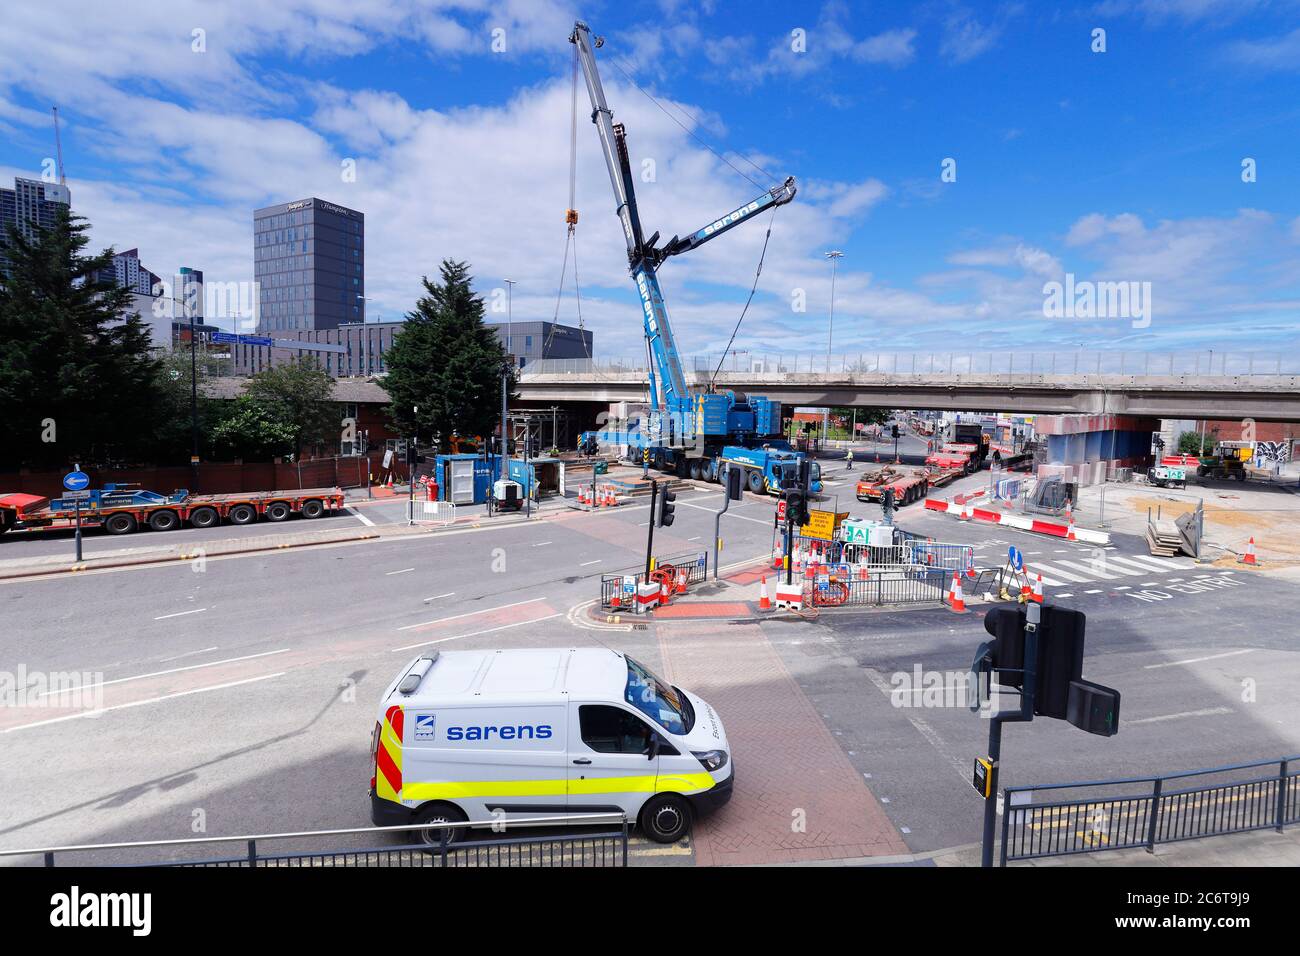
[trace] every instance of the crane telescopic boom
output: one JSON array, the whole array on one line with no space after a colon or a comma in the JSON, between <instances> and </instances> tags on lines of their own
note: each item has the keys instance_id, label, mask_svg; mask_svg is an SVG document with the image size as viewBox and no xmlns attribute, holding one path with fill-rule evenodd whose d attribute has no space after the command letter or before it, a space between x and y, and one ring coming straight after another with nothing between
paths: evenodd
<instances>
[{"instance_id":1,"label":"crane telescopic boom","mask_svg":"<svg viewBox=\"0 0 1300 956\"><path fill-rule=\"evenodd\" d=\"M577 22L569 41L575 43L592 107L592 121L596 125L627 246L629 269L642 301L644 332L653 363L650 375L651 406L661 417L652 423L652 432L667 416L668 445L695 434L692 400L655 270L666 259L698 247L768 209L791 202L796 192L793 176L751 201L683 238L675 236L660 248L658 231L646 240L638 212L624 126L613 122L594 57L594 48L602 46L602 38L593 38L586 23Z\"/></svg>"}]
</instances>

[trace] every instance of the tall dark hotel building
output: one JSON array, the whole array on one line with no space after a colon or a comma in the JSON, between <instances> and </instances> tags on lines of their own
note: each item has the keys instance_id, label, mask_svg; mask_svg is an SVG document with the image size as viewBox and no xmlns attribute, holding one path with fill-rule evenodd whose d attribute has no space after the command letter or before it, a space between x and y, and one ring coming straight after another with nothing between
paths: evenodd
<instances>
[{"instance_id":1,"label":"tall dark hotel building","mask_svg":"<svg viewBox=\"0 0 1300 956\"><path fill-rule=\"evenodd\" d=\"M315 197L254 210L254 256L255 278L259 285L259 305L258 332L269 333L297 330L335 329L344 324L364 322L364 214Z\"/></svg>"}]
</instances>

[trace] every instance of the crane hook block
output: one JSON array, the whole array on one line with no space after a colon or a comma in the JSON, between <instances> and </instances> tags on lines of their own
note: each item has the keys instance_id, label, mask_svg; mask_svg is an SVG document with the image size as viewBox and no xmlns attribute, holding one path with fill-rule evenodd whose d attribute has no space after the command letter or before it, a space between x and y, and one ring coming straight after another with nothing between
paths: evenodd
<instances>
[{"instance_id":1,"label":"crane hook block","mask_svg":"<svg viewBox=\"0 0 1300 956\"><path fill-rule=\"evenodd\" d=\"M565 222L570 225L576 225L578 222L578 210L570 208L566 210L565 218Z\"/></svg>"}]
</instances>

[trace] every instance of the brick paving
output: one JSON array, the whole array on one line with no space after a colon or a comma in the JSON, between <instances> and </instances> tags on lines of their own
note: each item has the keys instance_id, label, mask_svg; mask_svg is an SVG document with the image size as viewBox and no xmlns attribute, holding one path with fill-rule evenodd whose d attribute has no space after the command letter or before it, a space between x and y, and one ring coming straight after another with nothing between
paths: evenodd
<instances>
[{"instance_id":1,"label":"brick paving","mask_svg":"<svg viewBox=\"0 0 1300 956\"><path fill-rule=\"evenodd\" d=\"M652 614L657 621L668 618L680 619L685 618L736 618L749 617L752 613L749 605L744 602L692 602L694 603L672 604L656 608Z\"/></svg>"},{"instance_id":2,"label":"brick paving","mask_svg":"<svg viewBox=\"0 0 1300 956\"><path fill-rule=\"evenodd\" d=\"M908 854L905 843L756 623L729 625L668 621L656 627L667 678L700 694L718 711L728 735L736 767L736 791L730 803L717 813L700 821L695 828L696 863L702 865L793 863ZM795 826L798 819L805 821L802 831Z\"/></svg>"}]
</instances>

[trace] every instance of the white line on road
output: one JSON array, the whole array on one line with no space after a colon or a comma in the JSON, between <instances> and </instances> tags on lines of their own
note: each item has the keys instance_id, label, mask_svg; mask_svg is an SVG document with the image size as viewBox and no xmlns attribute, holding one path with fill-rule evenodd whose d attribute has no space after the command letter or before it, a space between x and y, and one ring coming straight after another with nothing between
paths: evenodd
<instances>
[{"instance_id":1,"label":"white line on road","mask_svg":"<svg viewBox=\"0 0 1300 956\"><path fill-rule=\"evenodd\" d=\"M1059 599L1064 598L1068 598L1073 597L1073 593L1062 593L1055 596Z\"/></svg>"},{"instance_id":2,"label":"white line on road","mask_svg":"<svg viewBox=\"0 0 1300 956\"><path fill-rule=\"evenodd\" d=\"M1244 649L1235 651L1195 658L1145 665L1143 669L1153 669L1190 664L1236 656L1250 653L1255 649Z\"/></svg>"},{"instance_id":3,"label":"white line on road","mask_svg":"<svg viewBox=\"0 0 1300 956\"><path fill-rule=\"evenodd\" d=\"M1224 707L1211 708L1180 713L1128 720L1128 725L1154 723L1190 717L1213 716L1230 714L1234 712L1231 708Z\"/></svg>"},{"instance_id":4,"label":"white line on road","mask_svg":"<svg viewBox=\"0 0 1300 956\"><path fill-rule=\"evenodd\" d=\"M208 608L205 607L196 609L159 616L153 619L156 621L173 618L206 611Z\"/></svg>"},{"instance_id":5,"label":"white line on road","mask_svg":"<svg viewBox=\"0 0 1300 956\"><path fill-rule=\"evenodd\" d=\"M1103 590L1099 589L1088 590L1084 591L1085 594L1094 594L1103 593Z\"/></svg>"},{"instance_id":6,"label":"white line on road","mask_svg":"<svg viewBox=\"0 0 1300 956\"><path fill-rule=\"evenodd\" d=\"M694 541L698 540L703 536L697 535L687 539L689 540L687 541Z\"/></svg>"},{"instance_id":7,"label":"white line on road","mask_svg":"<svg viewBox=\"0 0 1300 956\"><path fill-rule=\"evenodd\" d=\"M738 514L733 511L729 511L726 517L736 518L762 524L766 526L773 522L763 519L759 519L744 515ZM684 504L684 505L711 513L715 513L714 509L684 501L679 501L678 504Z\"/></svg>"},{"instance_id":8,"label":"white line on road","mask_svg":"<svg viewBox=\"0 0 1300 956\"><path fill-rule=\"evenodd\" d=\"M411 572L415 570L415 567L386 572L386 576L396 575Z\"/></svg>"},{"instance_id":9,"label":"white line on road","mask_svg":"<svg viewBox=\"0 0 1300 956\"><path fill-rule=\"evenodd\" d=\"M480 631L445 637L424 642L393 648L392 652L397 652L465 638L487 634L528 624L532 624L562 616L557 612L540 618L516 622Z\"/></svg>"},{"instance_id":10,"label":"white line on road","mask_svg":"<svg viewBox=\"0 0 1300 956\"><path fill-rule=\"evenodd\" d=\"M434 596L424 599L424 603L429 603L433 601L456 595L456 592L447 592L442 594Z\"/></svg>"},{"instance_id":11,"label":"white line on road","mask_svg":"<svg viewBox=\"0 0 1300 956\"><path fill-rule=\"evenodd\" d=\"M545 542L535 543L531 546L536 547L546 546L554 543L551 541L543 541Z\"/></svg>"},{"instance_id":12,"label":"white line on road","mask_svg":"<svg viewBox=\"0 0 1300 956\"><path fill-rule=\"evenodd\" d=\"M167 658L160 659L159 663L166 663L189 656L192 656L217 650L219 646L214 646L206 648L187 652Z\"/></svg>"},{"instance_id":13,"label":"white line on road","mask_svg":"<svg viewBox=\"0 0 1300 956\"><path fill-rule=\"evenodd\" d=\"M467 617L520 606L527 604L540 602L546 600L540 597L509 604L473 611L425 622L405 626L398 628L398 632L459 619Z\"/></svg>"},{"instance_id":14,"label":"white line on road","mask_svg":"<svg viewBox=\"0 0 1300 956\"><path fill-rule=\"evenodd\" d=\"M144 679L230 663L240 662L287 652L291 649L285 648L277 650L248 655L195 665L189 665L182 667L116 679L100 682L99 687L136 680ZM59 689L44 692L38 696L48 696L71 693L70 689Z\"/></svg>"},{"instance_id":15,"label":"white line on road","mask_svg":"<svg viewBox=\"0 0 1300 956\"><path fill-rule=\"evenodd\" d=\"M371 527L375 526L375 522L370 519L352 507L347 505L344 510L351 514L366 526Z\"/></svg>"},{"instance_id":16,"label":"white line on road","mask_svg":"<svg viewBox=\"0 0 1300 956\"><path fill-rule=\"evenodd\" d=\"M1123 591L1130 590L1131 586L1124 585L1126 586L1118 586L1113 589L1116 591Z\"/></svg>"},{"instance_id":17,"label":"white line on road","mask_svg":"<svg viewBox=\"0 0 1300 956\"><path fill-rule=\"evenodd\" d=\"M97 717L107 712L135 707L190 695L244 685L283 676L285 672L279 672L243 680L178 692L154 698L114 705L94 710L88 710L43 721L36 722L6 729L6 733L80 718Z\"/></svg>"},{"instance_id":18,"label":"white line on road","mask_svg":"<svg viewBox=\"0 0 1300 956\"><path fill-rule=\"evenodd\" d=\"M579 566L582 567L589 566L596 563L601 563L604 559L594 559L594 560L581 563Z\"/></svg>"}]
</instances>

